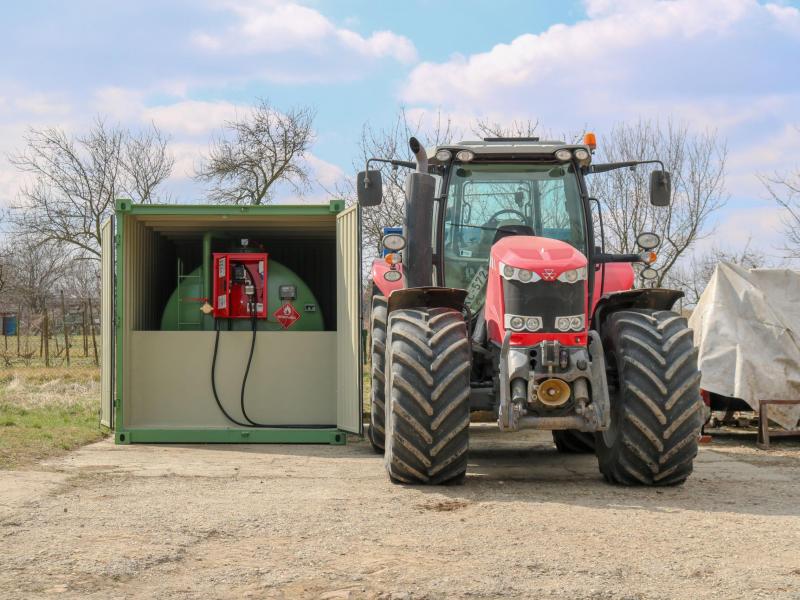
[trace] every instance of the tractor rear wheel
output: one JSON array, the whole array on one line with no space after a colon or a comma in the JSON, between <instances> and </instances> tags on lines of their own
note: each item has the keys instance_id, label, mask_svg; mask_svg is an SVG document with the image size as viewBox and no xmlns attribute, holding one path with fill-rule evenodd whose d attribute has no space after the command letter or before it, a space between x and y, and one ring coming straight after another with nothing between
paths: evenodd
<instances>
[{"instance_id":1,"label":"tractor rear wheel","mask_svg":"<svg viewBox=\"0 0 800 600\"><path fill-rule=\"evenodd\" d=\"M595 434L592 432L584 432L576 430L552 430L553 440L559 453L575 454L595 453Z\"/></svg>"},{"instance_id":2,"label":"tractor rear wheel","mask_svg":"<svg viewBox=\"0 0 800 600\"><path fill-rule=\"evenodd\" d=\"M685 319L671 311L629 310L612 314L604 325L602 335L607 365L611 412L611 421L608 430L596 433L596 452L601 472L610 483L626 485L674 485L683 483L692 471L703 417L703 405L699 391L700 374L697 367L697 352L693 345L693 337Z\"/></svg>"},{"instance_id":3,"label":"tractor rear wheel","mask_svg":"<svg viewBox=\"0 0 800 600\"><path fill-rule=\"evenodd\" d=\"M387 408L385 462L390 478L395 482L418 484L450 484L463 482L466 473L470 416L469 406L471 357L466 325L462 313L448 308L398 309L389 316L386 364L386 390Z\"/></svg>"},{"instance_id":4,"label":"tractor rear wheel","mask_svg":"<svg viewBox=\"0 0 800 600\"><path fill-rule=\"evenodd\" d=\"M371 369L370 408L370 423L368 431L368 437L374 451L379 454L383 454L385 443L385 363L387 316L387 300L385 296L379 295L374 295L372 300L371 317Z\"/></svg>"}]
</instances>

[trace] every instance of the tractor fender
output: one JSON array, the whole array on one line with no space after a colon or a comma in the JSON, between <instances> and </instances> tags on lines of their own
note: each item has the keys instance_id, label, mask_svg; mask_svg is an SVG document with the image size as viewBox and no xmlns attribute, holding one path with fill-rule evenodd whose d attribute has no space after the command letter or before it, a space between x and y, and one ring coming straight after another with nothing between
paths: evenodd
<instances>
[{"instance_id":1,"label":"tractor fender","mask_svg":"<svg viewBox=\"0 0 800 600\"><path fill-rule=\"evenodd\" d=\"M676 301L685 295L682 291L660 288L644 288L621 291L603 295L596 304L592 319L592 329L600 331L603 323L609 315L620 310L637 309L671 310Z\"/></svg>"},{"instance_id":2,"label":"tractor fender","mask_svg":"<svg viewBox=\"0 0 800 600\"><path fill-rule=\"evenodd\" d=\"M374 285L379 291L381 295L388 297L393 291L401 289L405 287L405 276L403 272L403 263L395 265L393 269L382 259L375 259L372 264L370 275ZM390 270L395 270L401 273L402 277L396 281L390 281L385 278L385 274Z\"/></svg>"},{"instance_id":3,"label":"tractor fender","mask_svg":"<svg viewBox=\"0 0 800 600\"><path fill-rule=\"evenodd\" d=\"M466 290L455 288L433 287L419 287L394 290L388 298L388 314L397 309L420 308L451 308L462 312L467 294Z\"/></svg>"}]
</instances>

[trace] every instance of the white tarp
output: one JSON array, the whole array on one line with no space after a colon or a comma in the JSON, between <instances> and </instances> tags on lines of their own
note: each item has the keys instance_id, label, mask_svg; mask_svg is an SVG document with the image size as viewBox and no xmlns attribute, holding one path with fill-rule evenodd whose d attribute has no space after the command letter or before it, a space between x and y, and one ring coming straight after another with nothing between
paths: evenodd
<instances>
[{"instance_id":1,"label":"white tarp","mask_svg":"<svg viewBox=\"0 0 800 600\"><path fill-rule=\"evenodd\" d=\"M689 321L699 353L702 388L713 393L744 399L756 412L760 400L777 399L800 400L800 272L784 269L747 269L721 261L702 295ZM769 406L769 418L784 428L794 429L800 417L800 406Z\"/></svg>"}]
</instances>

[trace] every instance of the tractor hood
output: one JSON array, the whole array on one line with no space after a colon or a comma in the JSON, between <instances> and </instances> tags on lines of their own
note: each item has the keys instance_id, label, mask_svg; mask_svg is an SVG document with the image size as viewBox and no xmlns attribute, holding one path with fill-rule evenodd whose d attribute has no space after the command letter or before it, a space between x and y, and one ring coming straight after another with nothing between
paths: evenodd
<instances>
[{"instance_id":1,"label":"tractor hood","mask_svg":"<svg viewBox=\"0 0 800 600\"><path fill-rule=\"evenodd\" d=\"M491 252L492 261L517 269L523 269L534 272L544 281L554 281L564 272L587 266L587 258L579 251L568 243L550 238L534 236L509 236L503 238L493 245ZM497 263L498 271L502 272L502 267Z\"/></svg>"}]
</instances>

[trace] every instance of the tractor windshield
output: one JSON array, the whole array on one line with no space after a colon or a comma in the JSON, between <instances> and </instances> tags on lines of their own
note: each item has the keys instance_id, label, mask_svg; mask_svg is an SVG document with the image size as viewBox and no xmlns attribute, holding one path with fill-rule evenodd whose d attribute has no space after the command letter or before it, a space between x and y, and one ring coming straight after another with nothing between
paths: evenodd
<instances>
[{"instance_id":1,"label":"tractor windshield","mask_svg":"<svg viewBox=\"0 0 800 600\"><path fill-rule=\"evenodd\" d=\"M450 177L444 219L443 247L446 285L469 290L468 302L473 311L481 306L490 250L499 229L511 230L517 233L560 239L586 254L586 234L583 209L576 175L572 166L510 163L506 164L476 164L456 165Z\"/></svg>"}]
</instances>

